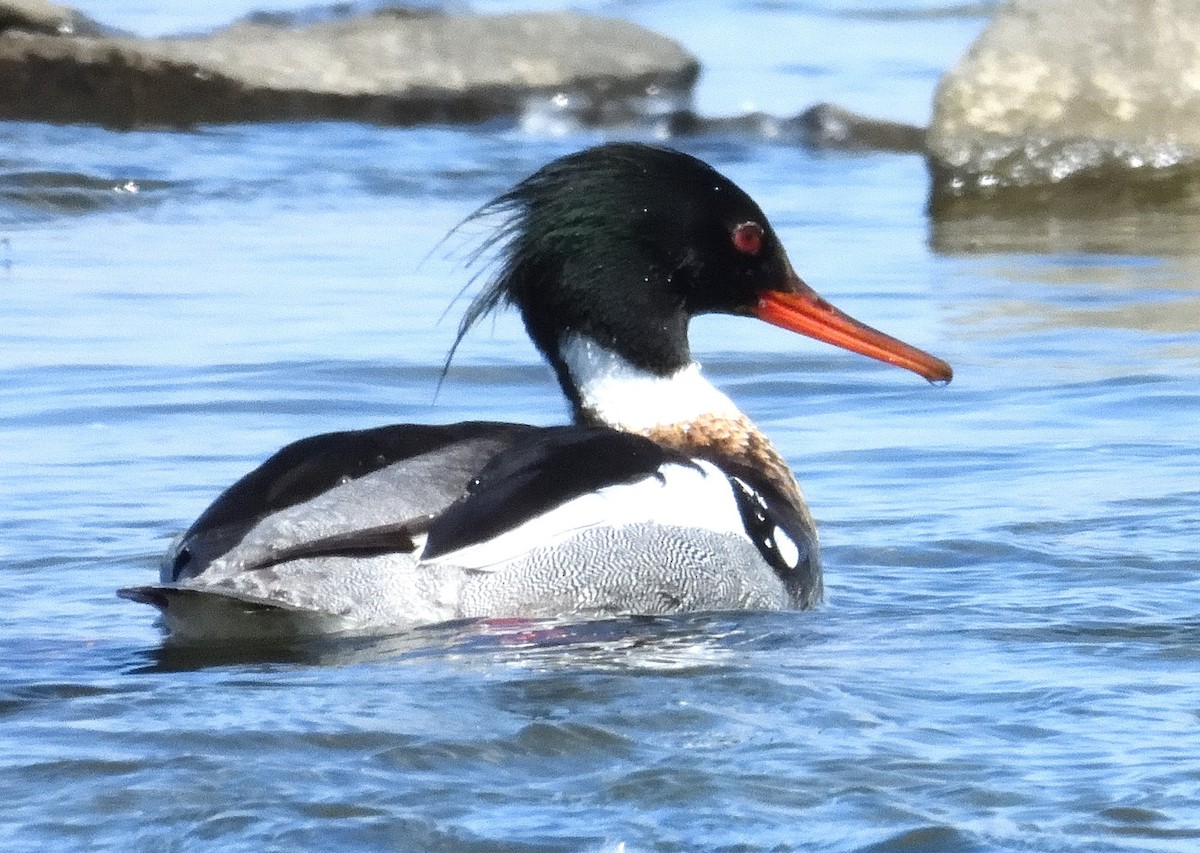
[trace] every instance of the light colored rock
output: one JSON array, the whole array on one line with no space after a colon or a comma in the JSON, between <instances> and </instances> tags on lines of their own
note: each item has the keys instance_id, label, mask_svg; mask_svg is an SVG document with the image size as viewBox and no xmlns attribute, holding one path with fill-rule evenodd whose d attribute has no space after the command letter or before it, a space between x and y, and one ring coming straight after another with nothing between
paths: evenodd
<instances>
[{"instance_id":1,"label":"light colored rock","mask_svg":"<svg viewBox=\"0 0 1200 853\"><path fill-rule=\"evenodd\" d=\"M140 48L156 56L218 70L253 87L344 95L394 94L415 91L459 92L482 86L515 87L537 89L567 88L590 81L609 79L615 83L668 73L679 74L695 61L674 42L631 23L570 13L543 14L394 16L380 15L287 28L250 24L235 25L204 38L159 40L140 43Z\"/></svg>"},{"instance_id":2,"label":"light colored rock","mask_svg":"<svg viewBox=\"0 0 1200 853\"><path fill-rule=\"evenodd\" d=\"M1200 159L1200 0L1006 0L962 61L944 76L937 91L928 142L936 193L967 194L998 188L1055 184L1082 176L1105 176L1187 167Z\"/></svg>"},{"instance_id":3,"label":"light colored rock","mask_svg":"<svg viewBox=\"0 0 1200 853\"><path fill-rule=\"evenodd\" d=\"M596 99L644 96L647 91L689 91L698 73L698 62L675 42L629 23L572 13L490 15L405 15L381 13L296 27L242 23L203 37L148 40L129 37L69 38L10 31L0 36L0 117L91 122L122 126L181 125L207 122L335 118L399 124L431 120L470 121L519 112L526 97L578 90Z\"/></svg>"}]
</instances>

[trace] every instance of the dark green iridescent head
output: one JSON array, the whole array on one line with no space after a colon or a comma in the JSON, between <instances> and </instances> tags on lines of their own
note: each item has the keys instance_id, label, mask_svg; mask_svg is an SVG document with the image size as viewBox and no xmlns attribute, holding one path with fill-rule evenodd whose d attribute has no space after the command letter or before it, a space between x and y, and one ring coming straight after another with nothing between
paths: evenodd
<instances>
[{"instance_id":1,"label":"dark green iridescent head","mask_svg":"<svg viewBox=\"0 0 1200 853\"><path fill-rule=\"evenodd\" d=\"M471 304L460 326L459 339L483 316L500 305L515 305L521 312L532 340L557 369L559 344L566 333L585 335L645 370L665 376L689 363L687 324L691 316L708 312L752 314L764 290L789 290L795 277L779 242L759 207L746 193L702 161L674 150L634 143L609 143L555 160L483 208L478 215L501 214L509 217L494 241L502 246L498 275Z\"/></svg>"}]
</instances>

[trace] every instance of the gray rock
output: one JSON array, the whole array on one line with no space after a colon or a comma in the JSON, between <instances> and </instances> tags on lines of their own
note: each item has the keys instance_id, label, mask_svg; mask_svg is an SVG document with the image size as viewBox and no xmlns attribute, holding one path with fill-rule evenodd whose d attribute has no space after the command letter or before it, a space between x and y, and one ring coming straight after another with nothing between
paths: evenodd
<instances>
[{"instance_id":1,"label":"gray rock","mask_svg":"<svg viewBox=\"0 0 1200 853\"><path fill-rule=\"evenodd\" d=\"M1114 184L1158 184L1132 192L1139 203L1166 189L1165 185L1194 177L1200 158L1200 0L1007 0L961 62L940 80L928 142L935 210L955 197L991 195L1010 188L1052 188L1109 190Z\"/></svg>"},{"instance_id":2,"label":"gray rock","mask_svg":"<svg viewBox=\"0 0 1200 853\"><path fill-rule=\"evenodd\" d=\"M646 96L647 92L676 91L687 97L698 73L698 62L677 43L629 23L572 13L492 15L378 14L292 27L245 22L203 37L155 39L124 37L67 37L12 30L0 33L0 117L131 126L332 118L398 124L428 121L474 121L518 113L526 98L575 91L596 100Z\"/></svg>"}]
</instances>

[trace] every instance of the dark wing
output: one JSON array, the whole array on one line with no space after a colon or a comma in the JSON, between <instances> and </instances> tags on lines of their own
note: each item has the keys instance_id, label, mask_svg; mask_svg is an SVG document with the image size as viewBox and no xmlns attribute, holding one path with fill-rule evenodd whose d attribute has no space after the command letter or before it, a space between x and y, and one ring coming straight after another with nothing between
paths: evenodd
<instances>
[{"instance_id":1,"label":"dark wing","mask_svg":"<svg viewBox=\"0 0 1200 853\"><path fill-rule=\"evenodd\" d=\"M255 525L272 514L310 500L337 486L409 460L437 453L448 474L445 478L421 477L419 505L408 514L415 519L438 512L461 495L474 472L484 467L493 456L540 428L519 424L480 422L465 422L449 425L405 424L312 436L287 445L220 495L186 532L168 556L162 580L177 581L199 574L210 561L236 545ZM374 528L363 532L363 549L380 549L384 533ZM340 533L340 543L312 543L318 548L353 549L354 531ZM404 544L405 531L395 532L397 544ZM289 547L301 553L304 542Z\"/></svg>"},{"instance_id":2,"label":"dark wing","mask_svg":"<svg viewBox=\"0 0 1200 853\"><path fill-rule=\"evenodd\" d=\"M689 463L687 459L642 437L605 428L570 426L528 430L486 458L476 453L471 439L454 442L454 465L445 457L445 448L425 449L424 457L434 459L438 471L458 470L462 476L450 477L454 485L439 504L423 503L430 512L385 523L317 535L257 554L241 566L243 570L263 569L296 559L363 556L416 552L418 536L428 536L422 557L434 557L490 539L587 492L653 475L666 461ZM410 465L402 470L426 483L428 471ZM462 453L469 448L469 467L463 468Z\"/></svg>"},{"instance_id":3,"label":"dark wing","mask_svg":"<svg viewBox=\"0 0 1200 853\"><path fill-rule=\"evenodd\" d=\"M655 475L664 463L694 464L684 455L661 446L643 437L603 427L566 426L542 429L497 456L477 475L467 494L431 521L422 558L433 558L491 539L576 497L612 485L627 483Z\"/></svg>"}]
</instances>

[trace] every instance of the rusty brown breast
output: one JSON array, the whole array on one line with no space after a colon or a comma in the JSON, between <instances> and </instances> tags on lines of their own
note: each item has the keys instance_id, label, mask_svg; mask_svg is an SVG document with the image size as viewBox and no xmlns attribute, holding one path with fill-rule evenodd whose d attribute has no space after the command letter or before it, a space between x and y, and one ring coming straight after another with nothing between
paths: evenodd
<instances>
[{"instance_id":1,"label":"rusty brown breast","mask_svg":"<svg viewBox=\"0 0 1200 853\"><path fill-rule=\"evenodd\" d=\"M646 428L633 430L664 446L720 464L724 461L730 461L762 471L766 477L800 508L804 508L805 504L796 478L783 457L762 431L746 416L740 413L736 415L714 414L702 414L686 422L659 424ZM598 424L604 423L593 414L585 411L583 420Z\"/></svg>"}]
</instances>

